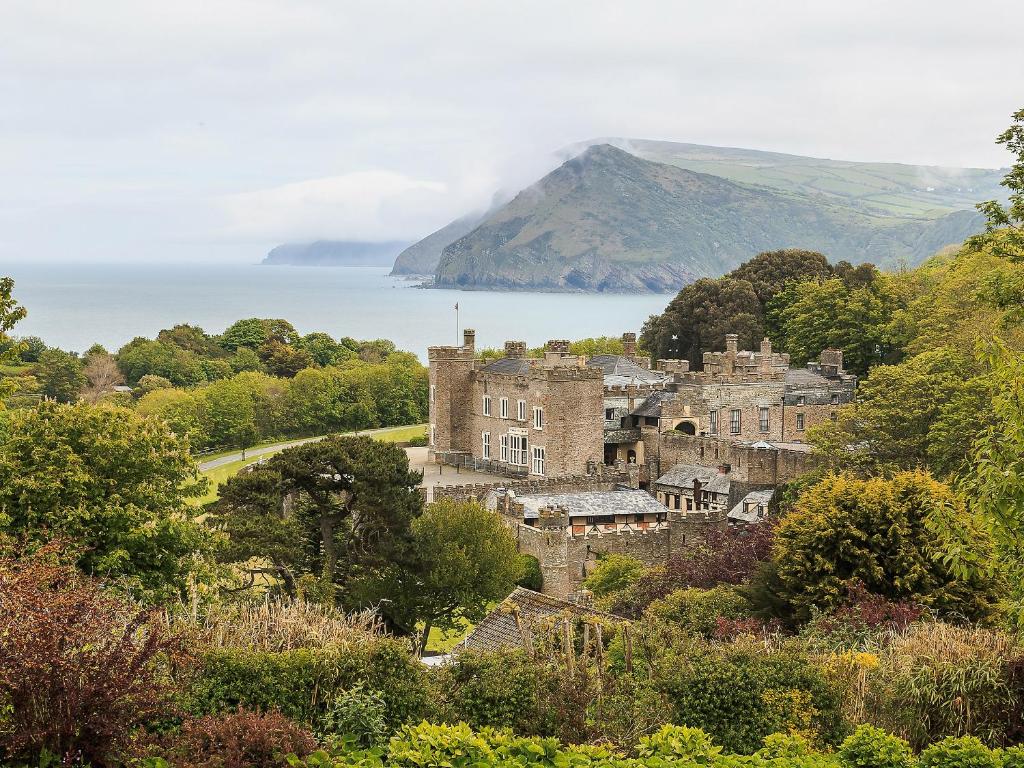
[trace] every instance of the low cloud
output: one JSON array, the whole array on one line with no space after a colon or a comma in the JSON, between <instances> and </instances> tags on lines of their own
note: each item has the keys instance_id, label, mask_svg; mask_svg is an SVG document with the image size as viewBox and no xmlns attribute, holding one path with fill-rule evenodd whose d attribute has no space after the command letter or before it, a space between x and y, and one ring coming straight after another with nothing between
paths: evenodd
<instances>
[{"instance_id":1,"label":"low cloud","mask_svg":"<svg viewBox=\"0 0 1024 768\"><path fill-rule=\"evenodd\" d=\"M445 201L450 191L446 183L413 178L393 171L371 170L302 181L264 189L221 197L220 204L227 218L225 235L263 240L353 239L360 240L413 239L423 236L437 220L438 210L450 207Z\"/></svg>"}]
</instances>

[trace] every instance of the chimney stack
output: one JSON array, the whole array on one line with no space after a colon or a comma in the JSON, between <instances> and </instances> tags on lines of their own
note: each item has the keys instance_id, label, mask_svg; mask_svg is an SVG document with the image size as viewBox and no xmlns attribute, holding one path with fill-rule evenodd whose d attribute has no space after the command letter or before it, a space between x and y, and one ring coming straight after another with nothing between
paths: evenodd
<instances>
[{"instance_id":1,"label":"chimney stack","mask_svg":"<svg viewBox=\"0 0 1024 768\"><path fill-rule=\"evenodd\" d=\"M726 352L736 354L738 350L738 335L731 333L725 335L726 347Z\"/></svg>"},{"instance_id":2,"label":"chimney stack","mask_svg":"<svg viewBox=\"0 0 1024 768\"><path fill-rule=\"evenodd\" d=\"M505 356L506 358L525 359L526 355L526 346L525 342L517 341L506 341L504 346Z\"/></svg>"},{"instance_id":3,"label":"chimney stack","mask_svg":"<svg viewBox=\"0 0 1024 768\"><path fill-rule=\"evenodd\" d=\"M765 337L761 343L760 347L760 351L763 356L770 357L772 354L772 344L769 338Z\"/></svg>"},{"instance_id":4,"label":"chimney stack","mask_svg":"<svg viewBox=\"0 0 1024 768\"><path fill-rule=\"evenodd\" d=\"M475 329L464 329L463 334L463 347L472 353L475 349Z\"/></svg>"},{"instance_id":5,"label":"chimney stack","mask_svg":"<svg viewBox=\"0 0 1024 768\"><path fill-rule=\"evenodd\" d=\"M623 351L624 356L632 358L636 355L637 351L636 333L627 332L622 335Z\"/></svg>"},{"instance_id":6,"label":"chimney stack","mask_svg":"<svg viewBox=\"0 0 1024 768\"><path fill-rule=\"evenodd\" d=\"M843 354L842 350L833 348L827 348L821 352L819 359L822 374L826 376L838 376L843 370Z\"/></svg>"}]
</instances>

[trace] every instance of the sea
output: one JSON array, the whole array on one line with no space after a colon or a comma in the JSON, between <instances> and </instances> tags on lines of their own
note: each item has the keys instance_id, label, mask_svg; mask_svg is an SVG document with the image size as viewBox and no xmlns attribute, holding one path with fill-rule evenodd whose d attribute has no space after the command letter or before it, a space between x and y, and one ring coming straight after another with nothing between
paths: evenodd
<instances>
[{"instance_id":1,"label":"sea","mask_svg":"<svg viewBox=\"0 0 1024 768\"><path fill-rule=\"evenodd\" d=\"M478 348L500 346L507 340L520 340L537 347L549 339L573 339L638 331L649 316L663 311L671 295L570 294L531 292L463 291L419 288L416 281L390 276L386 267L308 267L231 264L50 264L0 262L0 275L15 278L14 298L28 310L28 316L11 331L17 336L39 335L48 345L80 352L97 342L113 352L136 336L154 337L159 330L181 323L197 324L209 333L219 333L236 320L249 317L285 318L302 333L317 331L360 339L387 338L426 361L427 346L461 343L461 328L475 328Z\"/></svg>"}]
</instances>

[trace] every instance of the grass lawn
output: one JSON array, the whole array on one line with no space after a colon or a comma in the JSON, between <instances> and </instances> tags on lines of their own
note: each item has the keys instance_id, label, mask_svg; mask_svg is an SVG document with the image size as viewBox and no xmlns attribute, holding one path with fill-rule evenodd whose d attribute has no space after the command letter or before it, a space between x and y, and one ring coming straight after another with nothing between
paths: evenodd
<instances>
[{"instance_id":1,"label":"grass lawn","mask_svg":"<svg viewBox=\"0 0 1024 768\"><path fill-rule=\"evenodd\" d=\"M211 483L205 495L195 499L195 503L200 506L217 499L219 486L247 466L280 452L283 448L262 454L260 457L234 461L203 472L202 473ZM374 439L389 442L405 442L415 437L425 435L426 431L426 425L414 425L392 428L388 428L378 431L371 431ZM230 450L199 457L203 461L207 461L238 452L236 450ZM265 447L281 441L270 441L251 448Z\"/></svg>"}]
</instances>

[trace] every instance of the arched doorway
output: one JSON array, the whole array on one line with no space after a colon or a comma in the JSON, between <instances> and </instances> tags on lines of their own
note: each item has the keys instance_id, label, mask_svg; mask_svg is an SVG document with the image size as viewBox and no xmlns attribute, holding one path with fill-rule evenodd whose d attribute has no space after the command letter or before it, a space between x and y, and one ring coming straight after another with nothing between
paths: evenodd
<instances>
[{"instance_id":1,"label":"arched doorway","mask_svg":"<svg viewBox=\"0 0 1024 768\"><path fill-rule=\"evenodd\" d=\"M696 425L690 421L683 421L676 425L675 430L683 434L690 435L696 435Z\"/></svg>"}]
</instances>

